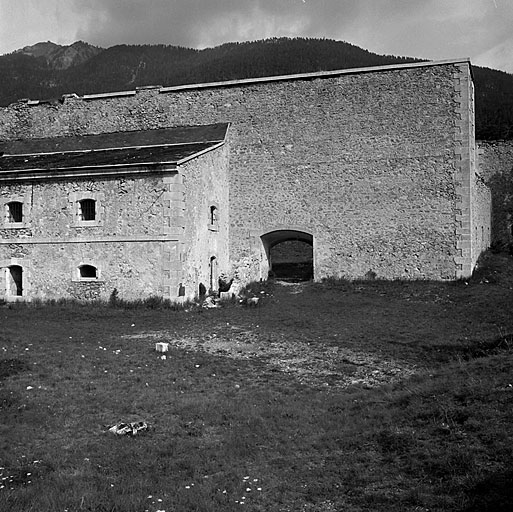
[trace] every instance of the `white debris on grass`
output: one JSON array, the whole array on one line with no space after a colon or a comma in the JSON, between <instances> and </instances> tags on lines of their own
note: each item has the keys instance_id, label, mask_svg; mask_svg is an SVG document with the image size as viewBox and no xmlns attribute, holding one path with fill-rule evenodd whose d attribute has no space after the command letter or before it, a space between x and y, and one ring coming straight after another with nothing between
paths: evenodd
<instances>
[{"instance_id":1,"label":"white debris on grass","mask_svg":"<svg viewBox=\"0 0 513 512\"><path fill-rule=\"evenodd\" d=\"M143 421L133 422L128 423L122 422L118 422L117 424L107 427L109 432L118 435L127 435L134 436L140 433L148 431L149 427L147 423Z\"/></svg>"}]
</instances>

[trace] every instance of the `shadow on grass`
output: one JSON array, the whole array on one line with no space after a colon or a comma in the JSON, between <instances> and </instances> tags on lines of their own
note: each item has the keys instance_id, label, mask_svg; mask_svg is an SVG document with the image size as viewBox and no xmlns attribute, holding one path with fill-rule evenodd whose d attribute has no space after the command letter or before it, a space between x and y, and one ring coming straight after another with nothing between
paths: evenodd
<instances>
[{"instance_id":1,"label":"shadow on grass","mask_svg":"<svg viewBox=\"0 0 513 512\"><path fill-rule=\"evenodd\" d=\"M10 359L4 359L0 360L0 381L17 374L23 371L30 370L28 363L17 358L12 358Z\"/></svg>"},{"instance_id":2,"label":"shadow on grass","mask_svg":"<svg viewBox=\"0 0 513 512\"><path fill-rule=\"evenodd\" d=\"M468 495L471 501L471 505L461 511L464 512L510 512L513 508L513 469L508 471L492 474L478 483L468 491Z\"/></svg>"}]
</instances>

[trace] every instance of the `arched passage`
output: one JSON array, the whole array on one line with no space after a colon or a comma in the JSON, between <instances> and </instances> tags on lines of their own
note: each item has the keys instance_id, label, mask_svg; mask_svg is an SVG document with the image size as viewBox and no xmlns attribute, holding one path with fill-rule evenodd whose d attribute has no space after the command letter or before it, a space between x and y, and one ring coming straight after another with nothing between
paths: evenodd
<instances>
[{"instance_id":1,"label":"arched passage","mask_svg":"<svg viewBox=\"0 0 513 512\"><path fill-rule=\"evenodd\" d=\"M313 279L314 273L313 248L313 235L303 231L295 230L276 230L267 233L261 236L268 262L269 272L269 277L274 277L280 279L294 281L301 281Z\"/></svg>"}]
</instances>

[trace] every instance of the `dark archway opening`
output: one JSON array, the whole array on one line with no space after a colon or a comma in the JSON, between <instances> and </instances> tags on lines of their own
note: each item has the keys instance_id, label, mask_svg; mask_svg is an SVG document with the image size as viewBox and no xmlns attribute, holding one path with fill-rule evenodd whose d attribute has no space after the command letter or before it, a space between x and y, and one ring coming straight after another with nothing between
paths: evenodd
<instances>
[{"instance_id":1,"label":"dark archway opening","mask_svg":"<svg viewBox=\"0 0 513 512\"><path fill-rule=\"evenodd\" d=\"M16 296L23 296L23 271L22 267L17 265L9 266L9 277L8 275L9 281L9 294Z\"/></svg>"},{"instance_id":2,"label":"dark archway opening","mask_svg":"<svg viewBox=\"0 0 513 512\"><path fill-rule=\"evenodd\" d=\"M267 254L269 266L269 278L273 278L282 280L295 282L311 280L314 276L313 241L313 236L304 232L292 230L281 230L268 233L261 237Z\"/></svg>"}]
</instances>

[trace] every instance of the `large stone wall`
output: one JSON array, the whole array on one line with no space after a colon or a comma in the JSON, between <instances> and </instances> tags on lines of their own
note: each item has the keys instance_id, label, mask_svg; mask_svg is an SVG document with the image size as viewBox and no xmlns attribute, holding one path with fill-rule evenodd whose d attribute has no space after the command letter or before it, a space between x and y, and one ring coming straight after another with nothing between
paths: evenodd
<instances>
[{"instance_id":1,"label":"large stone wall","mask_svg":"<svg viewBox=\"0 0 513 512\"><path fill-rule=\"evenodd\" d=\"M334 276L360 277L371 271L383 278L452 279L472 272L470 192L475 163L472 142L473 100L469 64L465 62L404 65L355 72L345 71L275 80L271 79L202 86L143 89L120 95L101 95L81 98L69 96L61 105L14 104L0 114L1 138L33 137L230 122L230 260L243 280L265 278L268 265L260 237L272 230L296 229L313 235L315 277Z\"/></svg>"},{"instance_id":2,"label":"large stone wall","mask_svg":"<svg viewBox=\"0 0 513 512\"><path fill-rule=\"evenodd\" d=\"M491 191L492 213L492 231L491 242L493 247L499 250L506 250L513 251L513 233L512 229L513 221L513 141L479 141L479 171Z\"/></svg>"},{"instance_id":3,"label":"large stone wall","mask_svg":"<svg viewBox=\"0 0 513 512\"><path fill-rule=\"evenodd\" d=\"M228 148L225 144L222 148L199 157L184 164L181 169L185 192L184 241L184 257L182 258L183 280L188 296L198 295L200 283L208 290L217 290L218 276L222 273L228 273L230 269L229 265L228 244L229 231L228 192ZM211 218L211 207L215 208L215 220Z\"/></svg>"}]
</instances>

